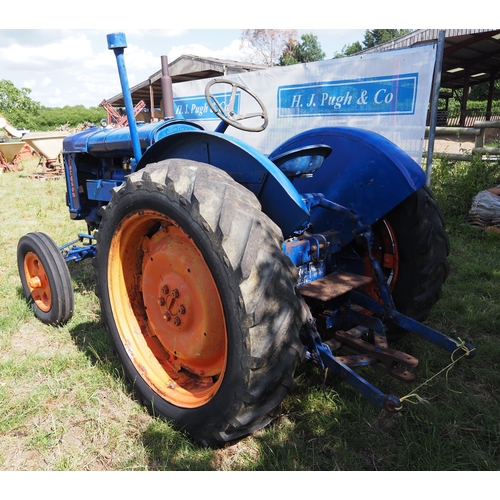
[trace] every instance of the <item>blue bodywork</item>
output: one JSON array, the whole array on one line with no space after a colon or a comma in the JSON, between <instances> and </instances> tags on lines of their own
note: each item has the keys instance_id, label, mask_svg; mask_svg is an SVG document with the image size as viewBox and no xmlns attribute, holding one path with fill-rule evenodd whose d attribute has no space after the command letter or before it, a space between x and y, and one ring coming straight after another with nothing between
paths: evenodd
<instances>
[{"instance_id":1,"label":"blue bodywork","mask_svg":"<svg viewBox=\"0 0 500 500\"><path fill-rule=\"evenodd\" d=\"M367 261L380 295L379 301L354 290L319 305L325 328L335 331L338 338L343 338L339 331L356 326L371 332L378 338L385 338L387 322L415 333L451 352L462 347L471 358L475 350L396 312L380 263L371 255L374 238L371 227L407 198L424 186L426 177L419 165L397 146L382 136L370 131L346 127L328 127L313 129L290 138L266 156L251 146L224 133L228 125L222 124L214 132L205 130L199 125L175 118L148 124L135 124L123 60L124 36L108 36L108 44L116 53L130 127L94 127L66 138L62 144L67 186L67 203L72 219L87 221L88 233L79 235L79 239L60 248L66 260L78 261L94 255L97 247L91 232L99 227L99 210L110 201L112 189L119 187L129 174L153 163L172 158L188 159L208 164L223 170L257 197L265 214L279 226L284 238L282 249L298 270L298 290L304 292L305 286L344 271L364 275ZM329 344L322 341L316 328L316 320L302 296L302 301L309 315L305 327L305 344L309 357L322 367L327 367L344 378L377 406L392 410L402 405L395 396L383 394L333 354ZM369 356L360 357L359 364L383 362L390 373L400 353L389 351L382 341L369 348ZM363 257L356 250L361 247L368 253ZM356 347L360 340L346 339Z\"/></svg>"},{"instance_id":2,"label":"blue bodywork","mask_svg":"<svg viewBox=\"0 0 500 500\"><path fill-rule=\"evenodd\" d=\"M90 218L88 224L98 226L98 221L90 207L84 207L81 201L81 191L90 202L102 203L110 200L110 189L120 185L127 174L155 162L170 158L183 158L210 164L225 171L257 196L265 213L281 228L285 239L311 226L316 233L331 230L338 231L343 246L351 240L356 223L350 222L342 215L320 207L312 211L305 195L321 193L327 200L332 200L359 215L365 225L374 223L425 183L425 173L407 154L385 138L373 132L351 128L318 128L295 136L280 146L268 157L252 147L233 137L216 132L205 131L193 124L177 120L166 122L139 125L137 129L142 156L139 162L134 162L129 128L93 128L65 139L63 145L69 197L68 203L72 219ZM330 146L332 152L312 177L303 178L298 175L291 179L271 160L292 150L304 149L317 144ZM123 158L133 158L128 167L123 165ZM85 170L85 184L77 176Z\"/></svg>"}]
</instances>

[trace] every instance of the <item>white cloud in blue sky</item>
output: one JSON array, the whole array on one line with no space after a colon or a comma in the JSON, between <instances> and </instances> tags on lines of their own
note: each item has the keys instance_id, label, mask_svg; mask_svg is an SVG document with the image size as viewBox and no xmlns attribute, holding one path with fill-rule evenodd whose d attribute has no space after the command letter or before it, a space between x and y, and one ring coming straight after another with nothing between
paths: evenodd
<instances>
[{"instance_id":1,"label":"white cloud in blue sky","mask_svg":"<svg viewBox=\"0 0 500 500\"><path fill-rule=\"evenodd\" d=\"M27 87L32 89L31 97L46 106L58 106L82 104L87 107L99 105L103 98L108 98L120 92L120 87L114 55L107 47L106 35L110 30L91 29L59 30L38 29L34 30L0 29L0 79L11 80L16 87ZM248 55L240 49L241 30L234 29L222 30L209 30L197 29L177 31L152 29L131 29L125 31L128 46L124 53L131 86L141 82L160 69L160 57L166 54L171 62L183 54L188 54L232 60L249 61ZM300 30L299 33L312 33L316 34L323 50L329 59L345 45L363 39L364 30Z\"/></svg>"},{"instance_id":2,"label":"white cloud in blue sky","mask_svg":"<svg viewBox=\"0 0 500 500\"><path fill-rule=\"evenodd\" d=\"M241 29L227 29L231 26L284 29L303 25L304 29L298 28L299 34L312 33L316 35L327 58L331 58L346 45L364 39L365 28L379 26L403 28L418 27L437 28L465 24L477 28L485 22L484 17L472 18L470 12L458 22L449 11L444 18L435 1L427 0L405 4L405 9L395 10L392 4L360 0L342 3L329 0L315 0L309 3L288 1L273 4L267 0L236 1L220 0L213 2L194 0L183 2L160 1L136 2L86 0L79 3L56 0L19 5L11 1L1 6L0 17L3 21L0 30L0 79L10 80L18 87L26 86L32 89L31 97L46 106L76 105L93 106L121 91L113 52L107 49L106 33L125 31L128 45L125 55L130 84L134 85L143 81L160 69L160 57L166 54L171 62L181 55L187 54L233 60L248 60L247 56L240 48ZM446 24L439 25L440 17Z\"/></svg>"}]
</instances>

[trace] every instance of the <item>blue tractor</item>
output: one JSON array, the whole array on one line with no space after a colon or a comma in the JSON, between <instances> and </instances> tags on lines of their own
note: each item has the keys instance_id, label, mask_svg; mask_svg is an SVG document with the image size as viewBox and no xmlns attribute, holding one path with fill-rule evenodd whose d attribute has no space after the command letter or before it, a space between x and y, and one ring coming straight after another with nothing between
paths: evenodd
<instances>
[{"instance_id":1,"label":"blue tractor","mask_svg":"<svg viewBox=\"0 0 500 500\"><path fill-rule=\"evenodd\" d=\"M86 220L88 233L59 248L47 234L36 232L25 234L18 243L18 265L23 288L36 316L48 325L67 323L73 312L73 290L66 262L91 258L95 269L102 316L115 351L139 398L151 411L175 423L203 445L219 446L239 439L268 424L278 411L281 401L293 387L296 366L306 359L341 376L377 406L392 412L402 407L398 397L380 391L354 370L357 366L374 365L400 380L411 382L417 358L388 347L390 338L410 331L452 352L460 350L472 358L475 349L419 323L438 300L448 271L449 244L442 215L425 184L425 175L420 166L396 145L374 132L346 127L324 127L297 134L266 155L225 132L228 126L258 132L265 130L269 118L263 104L251 90L226 79L215 79L206 86L206 102L222 122L214 132L173 116L156 123L136 125L124 61L125 35L119 33L108 35L108 45L115 53L130 125L126 127L98 126L65 138L63 148L69 212L73 220ZM241 114L235 103L242 94L255 101L258 111ZM165 73L167 108L172 109L171 81ZM224 85L224 103L212 89Z\"/></svg>"}]
</instances>

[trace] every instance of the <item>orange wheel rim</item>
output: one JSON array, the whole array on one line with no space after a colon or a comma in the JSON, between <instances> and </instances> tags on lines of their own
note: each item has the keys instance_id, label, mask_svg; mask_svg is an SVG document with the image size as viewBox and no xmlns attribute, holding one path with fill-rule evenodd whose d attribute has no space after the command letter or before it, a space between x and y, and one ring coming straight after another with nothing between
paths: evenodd
<instances>
[{"instance_id":1,"label":"orange wheel rim","mask_svg":"<svg viewBox=\"0 0 500 500\"><path fill-rule=\"evenodd\" d=\"M380 263L390 289L392 291L397 281L399 266L398 246L394 234L393 230L389 223L384 219L380 224L378 228L374 233L374 242L372 252L376 260ZM365 286L365 289L374 299L381 300L377 285L373 282ZM368 255L366 254L364 258L365 266L365 275L373 277Z\"/></svg>"},{"instance_id":2,"label":"orange wheel rim","mask_svg":"<svg viewBox=\"0 0 500 500\"><path fill-rule=\"evenodd\" d=\"M44 312L49 312L52 306L52 296L49 282L46 271L42 263L36 254L32 252L27 252L24 258L24 272L29 292L33 301L40 310Z\"/></svg>"},{"instance_id":3,"label":"orange wheel rim","mask_svg":"<svg viewBox=\"0 0 500 500\"><path fill-rule=\"evenodd\" d=\"M108 277L110 300L118 332L130 358L141 375L160 396L175 405L188 408L197 407L207 403L216 393L223 379L227 355L227 333L222 302L212 274L195 242L173 221L164 215L153 210L142 210L130 214L122 220L115 232L110 247L108 267Z\"/></svg>"}]
</instances>

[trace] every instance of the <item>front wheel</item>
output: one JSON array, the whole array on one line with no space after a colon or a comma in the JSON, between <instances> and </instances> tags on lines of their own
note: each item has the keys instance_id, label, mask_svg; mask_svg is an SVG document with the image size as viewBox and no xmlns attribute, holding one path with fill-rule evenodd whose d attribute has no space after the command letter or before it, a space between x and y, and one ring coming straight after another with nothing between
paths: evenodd
<instances>
[{"instance_id":1,"label":"front wheel","mask_svg":"<svg viewBox=\"0 0 500 500\"><path fill-rule=\"evenodd\" d=\"M223 172L211 166L186 160L167 160L130 175L102 213L102 220L97 236L97 279L103 317L116 352L140 399L155 413L175 423L203 445L217 446L240 438L266 425L293 384L294 369L304 353L298 334L303 320L302 307L294 293L295 269L280 249L282 237L278 228L261 212L257 199Z\"/></svg>"},{"instance_id":2,"label":"front wheel","mask_svg":"<svg viewBox=\"0 0 500 500\"><path fill-rule=\"evenodd\" d=\"M43 322L52 325L60 325L65 323L72 317L74 306L74 297L70 273L63 257L54 241L47 234L40 232L33 232L25 235L19 240L17 251L18 269L25 295L37 318Z\"/></svg>"}]
</instances>

